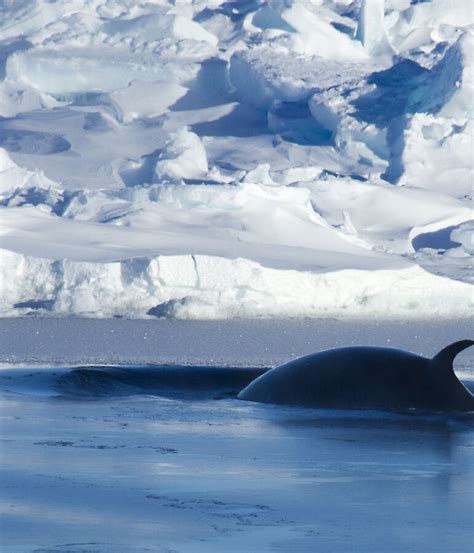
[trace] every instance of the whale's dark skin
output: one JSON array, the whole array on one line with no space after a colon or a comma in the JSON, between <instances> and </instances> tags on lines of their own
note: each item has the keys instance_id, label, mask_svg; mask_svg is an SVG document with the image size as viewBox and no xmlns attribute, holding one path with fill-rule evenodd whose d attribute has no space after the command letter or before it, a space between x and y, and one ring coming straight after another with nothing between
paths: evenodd
<instances>
[{"instance_id":1,"label":"whale's dark skin","mask_svg":"<svg viewBox=\"0 0 474 553\"><path fill-rule=\"evenodd\" d=\"M378 347L350 347L327 350L302 357L270 370L252 382L239 393L240 399L258 402L320 408L404 410L413 409L443 411L474 411L474 397L455 375L453 368L453 360L460 351L474 344L473 340L464 340L450 345L430 359L402 350Z\"/></svg>"}]
</instances>

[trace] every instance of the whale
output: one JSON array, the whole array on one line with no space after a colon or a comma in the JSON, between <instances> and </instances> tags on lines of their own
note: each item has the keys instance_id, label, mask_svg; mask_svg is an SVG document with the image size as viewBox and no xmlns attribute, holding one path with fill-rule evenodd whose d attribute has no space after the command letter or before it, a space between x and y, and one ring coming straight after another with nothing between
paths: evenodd
<instances>
[{"instance_id":1,"label":"whale","mask_svg":"<svg viewBox=\"0 0 474 553\"><path fill-rule=\"evenodd\" d=\"M304 356L267 371L246 386L238 395L241 400L292 406L336 409L399 410L458 411L465 412L474 411L474 396L458 379L453 369L453 361L457 354L474 344L474 340L462 340L449 345L430 359L404 350L384 347L358 346L331 349Z\"/></svg>"}]
</instances>

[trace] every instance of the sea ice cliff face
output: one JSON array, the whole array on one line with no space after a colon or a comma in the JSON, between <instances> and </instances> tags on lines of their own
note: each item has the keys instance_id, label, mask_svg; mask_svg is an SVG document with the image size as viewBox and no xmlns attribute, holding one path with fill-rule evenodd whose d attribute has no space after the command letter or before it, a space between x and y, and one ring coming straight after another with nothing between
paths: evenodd
<instances>
[{"instance_id":1,"label":"sea ice cliff face","mask_svg":"<svg viewBox=\"0 0 474 553\"><path fill-rule=\"evenodd\" d=\"M472 280L473 96L473 13L469 0L451 3L448 11L443 1L378 0L250 1L21 0L4 4L0 13L0 316L34 313L58 315L206 318L278 316L404 318L470 316L473 301Z\"/></svg>"}]
</instances>

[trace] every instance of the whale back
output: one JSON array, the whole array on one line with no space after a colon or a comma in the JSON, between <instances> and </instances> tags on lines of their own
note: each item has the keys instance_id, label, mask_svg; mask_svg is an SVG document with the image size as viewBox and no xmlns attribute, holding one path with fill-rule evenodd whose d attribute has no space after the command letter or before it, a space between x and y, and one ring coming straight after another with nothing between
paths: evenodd
<instances>
[{"instance_id":1,"label":"whale back","mask_svg":"<svg viewBox=\"0 0 474 553\"><path fill-rule=\"evenodd\" d=\"M310 407L334 408L401 409L422 401L426 388L423 382L429 373L429 360L406 351L377 347L347 347L323 351L296 359L269 371L254 381L239 394L240 398L252 401Z\"/></svg>"},{"instance_id":2,"label":"whale back","mask_svg":"<svg viewBox=\"0 0 474 553\"><path fill-rule=\"evenodd\" d=\"M433 410L474 410L474 400L469 391L459 382L452 369L452 360L463 347L445 348L446 353L431 360L406 351L388 348L360 346L327 350L296 359L269 371L252 382L238 395L240 399L269 403L311 407L365 409L389 409L394 410L415 408ZM450 368L446 370L451 358Z\"/></svg>"}]
</instances>

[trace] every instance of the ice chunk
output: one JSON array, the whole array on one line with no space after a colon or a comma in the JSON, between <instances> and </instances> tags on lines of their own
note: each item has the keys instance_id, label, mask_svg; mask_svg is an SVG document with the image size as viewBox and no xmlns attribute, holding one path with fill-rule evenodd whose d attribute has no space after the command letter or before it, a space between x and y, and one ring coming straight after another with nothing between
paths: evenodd
<instances>
[{"instance_id":1,"label":"ice chunk","mask_svg":"<svg viewBox=\"0 0 474 553\"><path fill-rule=\"evenodd\" d=\"M278 183L287 185L299 182L304 182L316 180L323 173L323 169L320 167L308 165L306 166L298 166L290 167L280 171L273 172L271 176Z\"/></svg>"},{"instance_id":2,"label":"ice chunk","mask_svg":"<svg viewBox=\"0 0 474 553\"><path fill-rule=\"evenodd\" d=\"M151 82L133 81L127 88L112 92L109 96L118 113L118 119L126 124L136 119L154 117L165 113L168 109L171 106L188 92L187 88L176 84L160 81Z\"/></svg>"},{"instance_id":3,"label":"ice chunk","mask_svg":"<svg viewBox=\"0 0 474 553\"><path fill-rule=\"evenodd\" d=\"M47 190L51 188L59 188L55 182L47 178L41 171L29 171L28 169L20 167L13 161L6 150L0 147L0 199L7 202L7 198L12 195L15 190L20 189L31 189L38 188Z\"/></svg>"},{"instance_id":4,"label":"ice chunk","mask_svg":"<svg viewBox=\"0 0 474 553\"><path fill-rule=\"evenodd\" d=\"M2 10L0 13L0 26L2 39L6 39L19 36L27 36L45 27L70 11L78 7L76 2L74 7L73 2L47 2L35 0L15 0L13 1L2 2Z\"/></svg>"},{"instance_id":5,"label":"ice chunk","mask_svg":"<svg viewBox=\"0 0 474 553\"><path fill-rule=\"evenodd\" d=\"M230 64L230 78L240 97L245 101L260 108L268 108L274 100L293 102L307 99L317 91L323 91L345 83L352 83L356 82L370 71L370 66L363 66L359 63L330 61L317 57L296 56L287 52L275 50L264 45L253 49L237 52L232 56Z\"/></svg>"},{"instance_id":6,"label":"ice chunk","mask_svg":"<svg viewBox=\"0 0 474 553\"><path fill-rule=\"evenodd\" d=\"M407 56L409 51L436 52L438 43L450 45L456 41L463 29L467 29L474 24L474 13L471 0L451 0L448 5L446 0L432 0L428 2L419 2L406 6L401 5L394 8L400 12L393 11L391 18L386 18L387 26L387 33L391 44L397 52ZM429 57L424 59L429 63Z\"/></svg>"},{"instance_id":7,"label":"ice chunk","mask_svg":"<svg viewBox=\"0 0 474 553\"><path fill-rule=\"evenodd\" d=\"M108 34L120 33L122 35L132 36L136 35L145 40L156 40L162 38L172 37L178 40L188 39L207 42L213 46L216 46L218 42L217 37L208 31L200 24L180 14L146 14L133 19L113 20L104 24L103 30Z\"/></svg>"},{"instance_id":8,"label":"ice chunk","mask_svg":"<svg viewBox=\"0 0 474 553\"><path fill-rule=\"evenodd\" d=\"M292 0L271 0L269 5L290 30L288 37L293 51L301 54L318 56L331 60L357 60L361 61L367 59L367 54L359 44L344 33L340 32L336 28L306 7L304 2Z\"/></svg>"},{"instance_id":9,"label":"ice chunk","mask_svg":"<svg viewBox=\"0 0 474 553\"><path fill-rule=\"evenodd\" d=\"M20 113L36 110L44 108L49 109L63 105L53 98L34 89L21 84L7 80L0 83L0 117L14 117Z\"/></svg>"},{"instance_id":10,"label":"ice chunk","mask_svg":"<svg viewBox=\"0 0 474 553\"><path fill-rule=\"evenodd\" d=\"M8 154L9 153L5 150L6 149L0 148L0 172L5 174L8 170L9 171L20 169L18 167L13 161ZM22 171L27 171L23 169Z\"/></svg>"},{"instance_id":11,"label":"ice chunk","mask_svg":"<svg viewBox=\"0 0 474 553\"><path fill-rule=\"evenodd\" d=\"M183 179L202 179L208 171L208 167L206 151L204 146L198 135L184 128L173 134L161 153L156 165L155 171L158 182L168 182L179 181Z\"/></svg>"},{"instance_id":12,"label":"ice chunk","mask_svg":"<svg viewBox=\"0 0 474 553\"><path fill-rule=\"evenodd\" d=\"M385 0L362 0L356 36L361 42L366 50L372 55L376 55L386 53L390 53L391 49L388 43L384 28Z\"/></svg>"},{"instance_id":13,"label":"ice chunk","mask_svg":"<svg viewBox=\"0 0 474 553\"><path fill-rule=\"evenodd\" d=\"M404 132L401 159L404 171L398 182L401 185L409 185L447 194L459 198L472 196L474 179L473 150L474 119L453 120L426 114L417 114L410 119Z\"/></svg>"},{"instance_id":14,"label":"ice chunk","mask_svg":"<svg viewBox=\"0 0 474 553\"><path fill-rule=\"evenodd\" d=\"M339 128L341 121L341 117L338 113L337 104L343 104L338 96L335 100L329 96L324 97L319 94L315 94L308 102L309 108L312 115L318 123L329 131L335 136Z\"/></svg>"},{"instance_id":15,"label":"ice chunk","mask_svg":"<svg viewBox=\"0 0 474 553\"><path fill-rule=\"evenodd\" d=\"M354 156L358 153L374 163L373 155L390 162L390 166L383 176L391 182L396 182L403 171L400 164L400 152L404 147L404 125L410 127L410 114L443 114L467 117L472 95L472 86L469 67L463 65L469 57L464 53L468 39L467 35L445 50L436 63L429 69L411 60L404 59L381 71L376 71L359 79L341 83L316 92L309 101L309 108L316 121L331 132L335 143L340 149ZM466 145L454 156L465 158ZM407 156L418 156L417 148L412 147ZM452 121L453 128L462 127L465 123ZM467 166L464 160L462 166Z\"/></svg>"},{"instance_id":16,"label":"ice chunk","mask_svg":"<svg viewBox=\"0 0 474 553\"><path fill-rule=\"evenodd\" d=\"M185 86L195 80L200 68L200 64L187 61L164 58L156 55L128 52L122 49L112 48L42 48L38 47L30 51L16 53L8 58L6 69L7 77L44 92L59 96L83 92L108 92L125 88L134 80L149 81L162 81Z\"/></svg>"},{"instance_id":17,"label":"ice chunk","mask_svg":"<svg viewBox=\"0 0 474 553\"><path fill-rule=\"evenodd\" d=\"M252 170L247 173L244 178L244 182L255 183L263 184L272 186L277 184L270 175L270 164L266 163L262 164L259 164Z\"/></svg>"},{"instance_id":18,"label":"ice chunk","mask_svg":"<svg viewBox=\"0 0 474 553\"><path fill-rule=\"evenodd\" d=\"M474 118L474 33L471 29L463 35L452 49L453 53L446 67L445 73L450 73L457 76L461 73L461 77L455 80L455 89L449 100L440 111L440 115L447 117L467 117ZM441 80L445 75L440 75Z\"/></svg>"},{"instance_id":19,"label":"ice chunk","mask_svg":"<svg viewBox=\"0 0 474 553\"><path fill-rule=\"evenodd\" d=\"M454 241L460 243L462 247L466 254L471 256L474 255L474 221L470 221L461 225L451 232L450 238Z\"/></svg>"}]
</instances>

